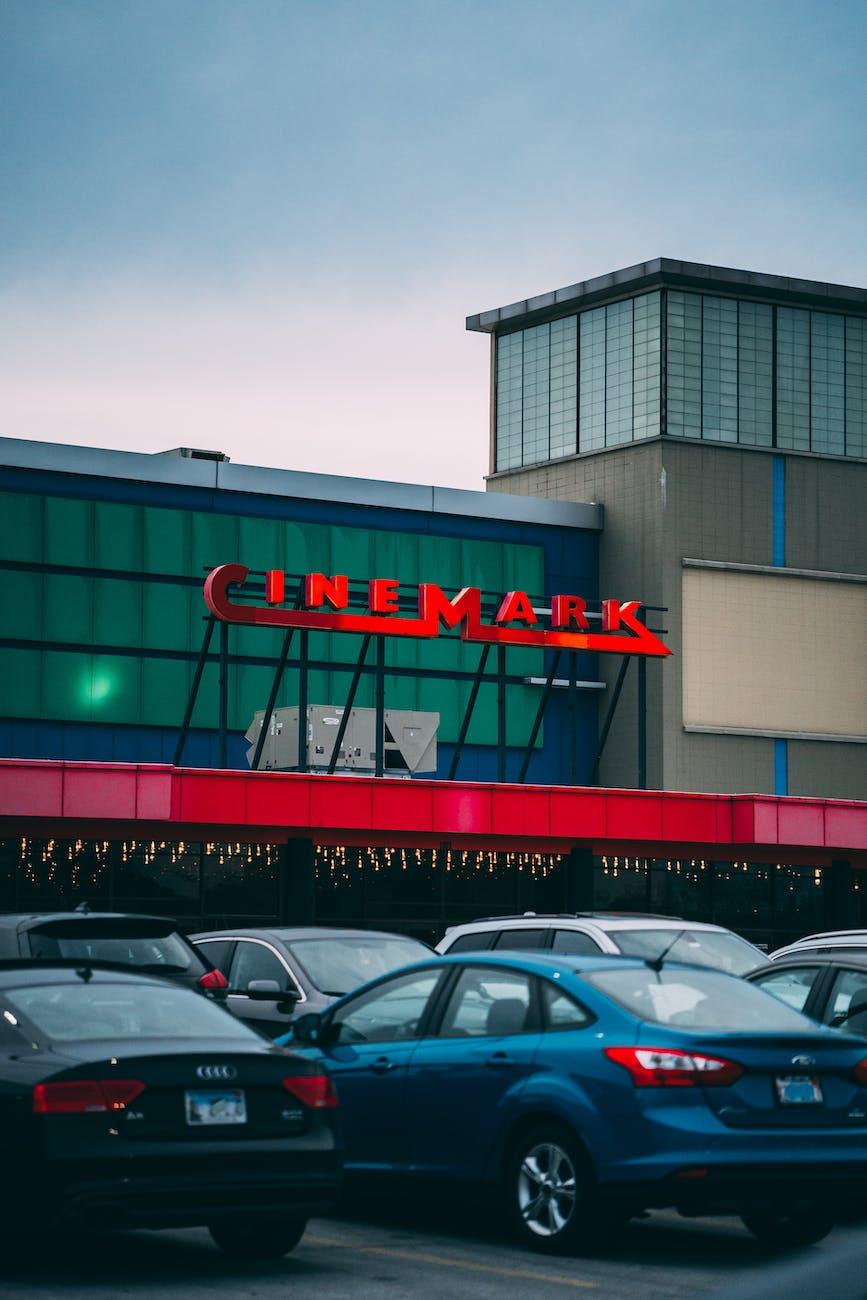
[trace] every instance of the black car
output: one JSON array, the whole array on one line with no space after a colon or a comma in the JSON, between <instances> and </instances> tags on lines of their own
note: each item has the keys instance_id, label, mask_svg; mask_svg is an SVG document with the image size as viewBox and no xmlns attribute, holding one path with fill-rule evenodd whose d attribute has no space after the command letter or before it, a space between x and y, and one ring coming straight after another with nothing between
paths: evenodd
<instances>
[{"instance_id":1,"label":"black car","mask_svg":"<svg viewBox=\"0 0 867 1300\"><path fill-rule=\"evenodd\" d=\"M36 1222L43 1233L59 1222L99 1227L207 1226L217 1244L229 1253L250 1258L282 1255L299 1241L308 1217L329 1207L340 1185L341 1151L334 1085L321 1066L270 1044L217 1005L172 982L94 963L21 961L0 963L0 1146L8 1191L16 1193L0 1222L0 1236L9 1244Z\"/></svg>"},{"instance_id":2,"label":"black car","mask_svg":"<svg viewBox=\"0 0 867 1300\"><path fill-rule=\"evenodd\" d=\"M304 927L250 928L204 932L190 937L206 964L226 977L228 984L227 1007L236 1015L272 1037L285 1033L293 1015L323 1010L338 997L375 978L432 955L430 948L412 937L384 932L308 926Z\"/></svg>"},{"instance_id":3,"label":"black car","mask_svg":"<svg viewBox=\"0 0 867 1300\"><path fill-rule=\"evenodd\" d=\"M85 904L71 912L0 914L0 960L21 958L46 959L62 958L104 961L134 968L144 973L160 975L220 997L225 997L226 980L220 971L206 965L189 940L177 930L177 922L169 918L140 914L93 912Z\"/></svg>"},{"instance_id":4,"label":"black car","mask_svg":"<svg viewBox=\"0 0 867 1300\"><path fill-rule=\"evenodd\" d=\"M821 1023L867 1037L867 949L860 951L820 952L809 950L776 959L769 965L746 977L798 1011Z\"/></svg>"}]
</instances>

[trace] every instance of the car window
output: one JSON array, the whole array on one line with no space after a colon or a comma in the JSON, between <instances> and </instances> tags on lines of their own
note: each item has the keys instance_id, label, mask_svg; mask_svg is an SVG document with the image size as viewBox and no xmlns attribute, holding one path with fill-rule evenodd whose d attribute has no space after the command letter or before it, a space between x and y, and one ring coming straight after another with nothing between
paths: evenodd
<instances>
[{"instance_id":1,"label":"car window","mask_svg":"<svg viewBox=\"0 0 867 1300\"><path fill-rule=\"evenodd\" d=\"M755 978L752 982L758 985L765 991L772 994L797 1011L803 1011L810 992L819 973L819 967L791 967L779 970L772 970Z\"/></svg>"},{"instance_id":2,"label":"car window","mask_svg":"<svg viewBox=\"0 0 867 1300\"><path fill-rule=\"evenodd\" d=\"M169 1038L183 1040L223 1038L261 1041L258 1035L219 1006L189 989L166 984L135 983L115 984L94 978L87 983L43 984L7 991L5 996L14 1013L29 1020L38 1033L53 1041L128 1040L135 1042L143 1038Z\"/></svg>"},{"instance_id":3,"label":"car window","mask_svg":"<svg viewBox=\"0 0 867 1300\"><path fill-rule=\"evenodd\" d=\"M238 942L231 968L229 979L230 991L234 993L244 993L252 980L276 980L282 990L294 988L294 984L290 979L285 967L275 953L264 944L243 939Z\"/></svg>"},{"instance_id":4,"label":"car window","mask_svg":"<svg viewBox=\"0 0 867 1300\"><path fill-rule=\"evenodd\" d=\"M606 994L639 1019L689 1029L757 1030L767 1032L807 1032L814 1029L813 1022L751 983L711 969L666 967L660 971L639 967L635 969L618 969L592 972L583 977L596 988Z\"/></svg>"},{"instance_id":5,"label":"car window","mask_svg":"<svg viewBox=\"0 0 867 1300\"><path fill-rule=\"evenodd\" d=\"M195 946L203 959L210 969L216 969L222 972L224 976L228 976L229 966L234 940L230 939L211 939L207 940L196 941Z\"/></svg>"},{"instance_id":6,"label":"car window","mask_svg":"<svg viewBox=\"0 0 867 1300\"><path fill-rule=\"evenodd\" d=\"M542 984L542 1001L546 1027L550 1029L561 1029L580 1028L590 1023L593 1017L572 998L562 990L544 980Z\"/></svg>"},{"instance_id":7,"label":"car window","mask_svg":"<svg viewBox=\"0 0 867 1300\"><path fill-rule=\"evenodd\" d=\"M328 995L341 996L383 975L430 957L430 950L422 943L409 937L391 936L332 936L287 940L286 946L308 975L315 988Z\"/></svg>"},{"instance_id":8,"label":"car window","mask_svg":"<svg viewBox=\"0 0 867 1300\"><path fill-rule=\"evenodd\" d=\"M547 932L547 928L514 928L500 931L495 945L497 950L514 950L521 951L543 948Z\"/></svg>"},{"instance_id":9,"label":"car window","mask_svg":"<svg viewBox=\"0 0 867 1300\"><path fill-rule=\"evenodd\" d=\"M574 955L598 955L601 950L599 945L586 933L575 930L556 929L554 933L552 948L554 952Z\"/></svg>"},{"instance_id":10,"label":"car window","mask_svg":"<svg viewBox=\"0 0 867 1300\"><path fill-rule=\"evenodd\" d=\"M155 973L180 973L192 970L195 975L204 970L194 949L177 934L144 935L107 935L103 926L103 933L64 934L41 931L29 931L28 938L31 957L38 958L88 959L118 963Z\"/></svg>"},{"instance_id":11,"label":"car window","mask_svg":"<svg viewBox=\"0 0 867 1300\"><path fill-rule=\"evenodd\" d=\"M526 974L482 967L467 967L461 973L449 997L438 1033L438 1037L487 1037L521 1033L537 1028L532 1002L532 977Z\"/></svg>"},{"instance_id":12,"label":"car window","mask_svg":"<svg viewBox=\"0 0 867 1300\"><path fill-rule=\"evenodd\" d=\"M422 1017L442 976L442 970L429 970L405 975L399 975L369 991L361 993L336 1011L330 1023L334 1026L335 1040L342 1044L359 1044L416 1038Z\"/></svg>"},{"instance_id":13,"label":"car window","mask_svg":"<svg viewBox=\"0 0 867 1300\"><path fill-rule=\"evenodd\" d=\"M824 1016L825 1023L867 1037L867 969L840 970L835 978Z\"/></svg>"},{"instance_id":14,"label":"car window","mask_svg":"<svg viewBox=\"0 0 867 1300\"><path fill-rule=\"evenodd\" d=\"M497 935L497 931L480 931L469 933L458 936L446 951L451 954L467 951L483 951L491 948Z\"/></svg>"},{"instance_id":15,"label":"car window","mask_svg":"<svg viewBox=\"0 0 867 1300\"><path fill-rule=\"evenodd\" d=\"M612 931L608 933L623 954L645 958L656 958L664 954L668 960L709 967L739 976L764 965L768 958L749 942L730 932L709 930L692 930L686 924L681 931L670 929L644 929Z\"/></svg>"}]
</instances>

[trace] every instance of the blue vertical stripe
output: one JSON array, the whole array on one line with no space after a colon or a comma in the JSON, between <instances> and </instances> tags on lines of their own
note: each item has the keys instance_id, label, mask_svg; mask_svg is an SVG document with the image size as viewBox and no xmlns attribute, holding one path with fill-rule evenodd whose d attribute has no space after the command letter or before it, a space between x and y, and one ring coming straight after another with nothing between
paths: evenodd
<instances>
[{"instance_id":1,"label":"blue vertical stripe","mask_svg":"<svg viewBox=\"0 0 867 1300\"><path fill-rule=\"evenodd\" d=\"M772 565L781 567L786 565L786 457L777 454L773 459L772 502Z\"/></svg>"},{"instance_id":2,"label":"blue vertical stripe","mask_svg":"<svg viewBox=\"0 0 867 1300\"><path fill-rule=\"evenodd\" d=\"M773 459L772 498L772 565L783 568L786 563L786 457L777 454ZM779 795L788 795L788 741L781 738L774 741L774 794Z\"/></svg>"}]
</instances>

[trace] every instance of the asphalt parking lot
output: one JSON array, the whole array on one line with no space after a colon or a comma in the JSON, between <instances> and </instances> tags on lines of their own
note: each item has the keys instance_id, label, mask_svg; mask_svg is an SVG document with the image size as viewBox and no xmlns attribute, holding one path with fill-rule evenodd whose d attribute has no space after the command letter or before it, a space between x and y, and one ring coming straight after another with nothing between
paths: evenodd
<instances>
[{"instance_id":1,"label":"asphalt parking lot","mask_svg":"<svg viewBox=\"0 0 867 1300\"><path fill-rule=\"evenodd\" d=\"M257 1297L371 1297L375 1296L538 1297L584 1295L616 1300L665 1300L702 1295L738 1300L741 1295L769 1297L821 1293L850 1296L863 1293L833 1282L835 1259L860 1244L863 1234L841 1228L826 1241L783 1263L757 1245L735 1219L686 1221L671 1213L657 1213L624 1229L613 1242L591 1255L578 1258L543 1257L513 1246L490 1224L476 1222L472 1208L444 1213L415 1206L313 1221L298 1249L277 1263L240 1265L225 1260L213 1246L204 1230L124 1234L43 1243L35 1259L7 1252L0 1263L0 1290L5 1300L63 1295L66 1300L88 1300L92 1297ZM832 1275L803 1293L791 1278L803 1279L828 1262Z\"/></svg>"}]
</instances>

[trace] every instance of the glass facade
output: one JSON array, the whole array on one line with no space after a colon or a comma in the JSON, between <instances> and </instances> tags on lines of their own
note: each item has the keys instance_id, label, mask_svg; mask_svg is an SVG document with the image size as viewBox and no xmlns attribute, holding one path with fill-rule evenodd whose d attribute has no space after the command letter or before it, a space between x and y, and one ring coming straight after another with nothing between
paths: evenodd
<instances>
[{"instance_id":1,"label":"glass facade","mask_svg":"<svg viewBox=\"0 0 867 1300\"><path fill-rule=\"evenodd\" d=\"M867 454L867 321L859 317L674 290L636 296L496 338L496 470L501 471L610 447L661 434L746 445L861 457Z\"/></svg>"}]
</instances>

